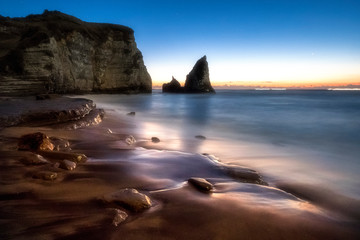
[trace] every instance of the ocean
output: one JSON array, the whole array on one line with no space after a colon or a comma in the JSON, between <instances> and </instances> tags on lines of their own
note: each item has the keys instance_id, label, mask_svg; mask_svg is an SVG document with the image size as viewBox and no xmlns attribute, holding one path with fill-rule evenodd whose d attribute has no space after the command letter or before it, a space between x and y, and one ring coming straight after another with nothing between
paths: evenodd
<instances>
[{"instance_id":1,"label":"ocean","mask_svg":"<svg viewBox=\"0 0 360 240\"><path fill-rule=\"evenodd\" d=\"M157 147L161 149L194 153L207 153L215 156L221 161L227 163L234 163L252 168L260 172L271 186L276 186L284 183L311 186L314 192L320 189L331 197L332 193L356 200L360 200L360 91L333 91L297 90L275 91L240 90L217 90L217 94L173 94L163 93L158 89L151 94L123 95L90 95L84 96L95 101L98 107L105 108L110 115L124 119L133 127L131 133L140 141L148 141L153 137L157 137L161 140ZM136 112L135 116L126 116L130 112Z\"/></svg>"}]
</instances>

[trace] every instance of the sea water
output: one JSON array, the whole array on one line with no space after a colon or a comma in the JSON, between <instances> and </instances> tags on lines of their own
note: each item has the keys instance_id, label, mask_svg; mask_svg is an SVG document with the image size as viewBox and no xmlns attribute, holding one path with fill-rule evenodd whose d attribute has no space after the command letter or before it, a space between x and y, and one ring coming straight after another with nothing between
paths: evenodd
<instances>
[{"instance_id":1,"label":"sea water","mask_svg":"<svg viewBox=\"0 0 360 240\"><path fill-rule=\"evenodd\" d=\"M148 140L152 137L158 137L161 141L159 146L165 149L195 153L206 153L215 155L220 161L250 167L260 172L269 183L275 185L280 182L303 184L314 186L314 191L318 188L328 189L330 193L335 193L360 200L360 91L308 91L304 90L270 91L242 90L217 90L217 94L175 94L163 93L157 89L151 94L125 95L92 95L87 97L93 99L99 107L107 109L109 114L123 116L130 112L136 112L135 116L128 116L128 120L135 126L133 134L141 140Z\"/></svg>"}]
</instances>

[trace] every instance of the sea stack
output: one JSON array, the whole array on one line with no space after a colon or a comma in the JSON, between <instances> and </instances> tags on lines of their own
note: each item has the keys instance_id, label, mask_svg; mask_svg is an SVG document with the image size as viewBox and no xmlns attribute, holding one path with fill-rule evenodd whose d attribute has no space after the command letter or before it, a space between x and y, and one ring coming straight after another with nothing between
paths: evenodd
<instances>
[{"instance_id":1,"label":"sea stack","mask_svg":"<svg viewBox=\"0 0 360 240\"><path fill-rule=\"evenodd\" d=\"M215 93L215 91L211 85L209 76L209 72L208 63L205 55L197 61L190 73L187 75L185 84L184 88L186 93Z\"/></svg>"},{"instance_id":2,"label":"sea stack","mask_svg":"<svg viewBox=\"0 0 360 240\"><path fill-rule=\"evenodd\" d=\"M184 88L180 86L182 85L173 77L172 76L172 80L168 83L163 84L162 89L163 93L164 92L181 93L184 92Z\"/></svg>"},{"instance_id":3,"label":"sea stack","mask_svg":"<svg viewBox=\"0 0 360 240\"><path fill-rule=\"evenodd\" d=\"M209 75L209 70L207 61L206 56L204 56L198 60L189 74L187 75L185 85L184 87L181 87L180 83L173 77L171 81L168 83L163 84L162 88L163 92L172 93L215 93L215 91L211 85Z\"/></svg>"},{"instance_id":4,"label":"sea stack","mask_svg":"<svg viewBox=\"0 0 360 240\"><path fill-rule=\"evenodd\" d=\"M24 18L18 18L0 17L0 95L13 95L18 96L48 93L58 93L62 94L75 93L90 93L94 92L107 93L143 93L152 91L152 83L151 78L144 64L142 55L136 44L133 30L125 26L112 24L84 22L72 16L56 11L46 11L40 15L30 15Z\"/></svg>"}]
</instances>

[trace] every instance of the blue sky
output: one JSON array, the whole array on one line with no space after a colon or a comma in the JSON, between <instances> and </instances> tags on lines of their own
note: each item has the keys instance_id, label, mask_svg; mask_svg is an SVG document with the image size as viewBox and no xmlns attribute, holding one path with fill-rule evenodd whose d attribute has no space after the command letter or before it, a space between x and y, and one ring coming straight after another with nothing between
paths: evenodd
<instances>
[{"instance_id":1,"label":"blue sky","mask_svg":"<svg viewBox=\"0 0 360 240\"><path fill-rule=\"evenodd\" d=\"M305 86L344 84L360 84L360 0L305 0L271 1L267 0L239 1L195 1L129 1L113 1L109 0L97 1L48 1L32 0L28 1L15 0L0 2L0 14L4 16L21 17L31 14L43 13L44 9L61 11L89 22L107 22L126 25L134 29L137 43L144 56L145 62L155 84L169 81L173 75L182 82L197 59L204 55L208 57L211 81L220 85L224 84L262 86L272 85L277 86Z\"/></svg>"}]
</instances>

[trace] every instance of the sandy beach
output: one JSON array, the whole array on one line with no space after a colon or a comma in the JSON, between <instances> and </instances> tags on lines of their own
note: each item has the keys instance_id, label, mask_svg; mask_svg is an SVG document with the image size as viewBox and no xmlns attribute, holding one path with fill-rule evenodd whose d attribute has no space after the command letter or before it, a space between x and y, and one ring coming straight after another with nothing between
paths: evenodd
<instances>
[{"instance_id":1,"label":"sandy beach","mask_svg":"<svg viewBox=\"0 0 360 240\"><path fill-rule=\"evenodd\" d=\"M166 148L166 142L161 142L161 149L156 142L135 134L135 127L125 111L120 119L105 109L106 115L99 124L75 129L67 129L64 125L38 126L27 126L25 122L20 126L7 127L0 130L0 182L0 239L7 239L340 239L358 239L360 236L358 219L350 219L327 211L311 202L269 185L264 181L253 177L256 172L241 166L230 166L209 155L172 151ZM85 154L88 161L78 163L74 170L65 170L56 163L64 159L53 159L42 154L47 163L30 163L25 159L37 159L42 152L18 151L18 141L22 135L37 132L45 133L55 144L61 152ZM129 205L107 200L107 196L112 196L123 189L135 189L150 199L151 205L145 209L137 210ZM209 191L203 191L197 186L192 184L187 180L194 177L206 180L213 188ZM56 177L47 180L42 173L56 173ZM126 216L120 219L118 212ZM136 139L128 138L133 134ZM116 126L116 133L111 129Z\"/></svg>"}]
</instances>

